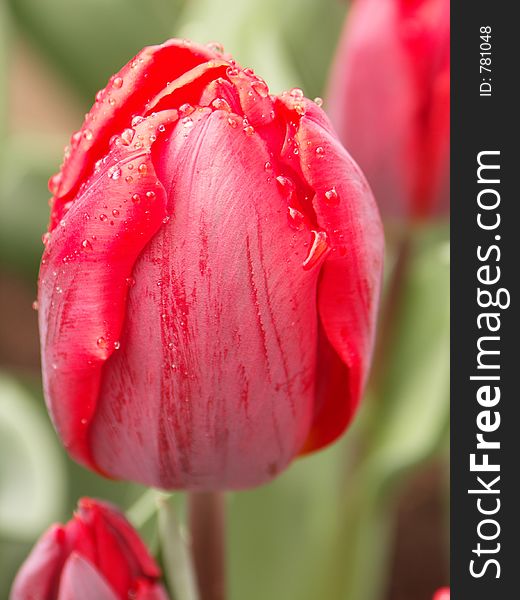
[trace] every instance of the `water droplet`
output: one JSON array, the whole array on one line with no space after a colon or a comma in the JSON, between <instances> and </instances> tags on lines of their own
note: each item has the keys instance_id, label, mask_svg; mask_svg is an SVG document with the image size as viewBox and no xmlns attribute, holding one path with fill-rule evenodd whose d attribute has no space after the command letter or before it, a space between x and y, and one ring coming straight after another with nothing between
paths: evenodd
<instances>
[{"instance_id":1,"label":"water droplet","mask_svg":"<svg viewBox=\"0 0 520 600\"><path fill-rule=\"evenodd\" d=\"M167 224L169 222L170 218L170 216L165 216L162 220L163 224Z\"/></svg>"},{"instance_id":2,"label":"water droplet","mask_svg":"<svg viewBox=\"0 0 520 600\"><path fill-rule=\"evenodd\" d=\"M112 210L112 214L114 217L118 217L120 213L119 210L115 209Z\"/></svg>"},{"instance_id":3,"label":"water droplet","mask_svg":"<svg viewBox=\"0 0 520 600\"><path fill-rule=\"evenodd\" d=\"M89 240L85 239L82 242L82 248L86 251L92 251L92 245Z\"/></svg>"},{"instance_id":4,"label":"water droplet","mask_svg":"<svg viewBox=\"0 0 520 600\"><path fill-rule=\"evenodd\" d=\"M81 138L81 131L75 131L77 132L73 133L70 139L72 145L75 146L78 144Z\"/></svg>"},{"instance_id":5,"label":"water droplet","mask_svg":"<svg viewBox=\"0 0 520 600\"><path fill-rule=\"evenodd\" d=\"M310 270L318 263L320 259L329 249L327 241L327 235L325 231L318 231L312 230L313 238L312 244L307 257L302 264L304 270Z\"/></svg>"},{"instance_id":6,"label":"water droplet","mask_svg":"<svg viewBox=\"0 0 520 600\"><path fill-rule=\"evenodd\" d=\"M238 76L239 72L239 70L235 67L231 67L231 66L226 69L226 75L231 78L234 77Z\"/></svg>"},{"instance_id":7,"label":"water droplet","mask_svg":"<svg viewBox=\"0 0 520 600\"><path fill-rule=\"evenodd\" d=\"M129 184L133 182L133 177L129 175L125 177L125 182Z\"/></svg>"},{"instance_id":8,"label":"water droplet","mask_svg":"<svg viewBox=\"0 0 520 600\"><path fill-rule=\"evenodd\" d=\"M61 287L56 285L55 290L57 294L62 294L63 291Z\"/></svg>"},{"instance_id":9,"label":"water droplet","mask_svg":"<svg viewBox=\"0 0 520 600\"><path fill-rule=\"evenodd\" d=\"M100 214L99 218L102 222L106 222L108 219L107 215L105 214Z\"/></svg>"},{"instance_id":10,"label":"water droplet","mask_svg":"<svg viewBox=\"0 0 520 600\"><path fill-rule=\"evenodd\" d=\"M302 230L304 227L305 216L301 212L296 209L292 207L288 207L288 217L289 223L291 227L297 230Z\"/></svg>"},{"instance_id":11,"label":"water droplet","mask_svg":"<svg viewBox=\"0 0 520 600\"><path fill-rule=\"evenodd\" d=\"M119 350L121 345L119 341L115 341L113 345L115 350Z\"/></svg>"},{"instance_id":12,"label":"water droplet","mask_svg":"<svg viewBox=\"0 0 520 600\"><path fill-rule=\"evenodd\" d=\"M85 129L83 132L83 138L84 136L85 140L90 141L93 139L93 135L91 130L89 129Z\"/></svg>"},{"instance_id":13,"label":"water droplet","mask_svg":"<svg viewBox=\"0 0 520 600\"><path fill-rule=\"evenodd\" d=\"M323 105L323 99L320 97L316 97L315 99L314 97L314 102L318 107L322 107Z\"/></svg>"},{"instance_id":14,"label":"water droplet","mask_svg":"<svg viewBox=\"0 0 520 600\"><path fill-rule=\"evenodd\" d=\"M265 98L269 95L269 89L265 81L260 78L259 78L251 83L251 85L255 91L260 97Z\"/></svg>"},{"instance_id":15,"label":"water droplet","mask_svg":"<svg viewBox=\"0 0 520 600\"><path fill-rule=\"evenodd\" d=\"M95 98L96 102L101 102L103 97L104 89L100 89L96 94Z\"/></svg>"},{"instance_id":16,"label":"water droplet","mask_svg":"<svg viewBox=\"0 0 520 600\"><path fill-rule=\"evenodd\" d=\"M289 91L289 95L293 98L299 100L303 99L304 98L304 94L301 88L293 88Z\"/></svg>"},{"instance_id":17,"label":"water droplet","mask_svg":"<svg viewBox=\"0 0 520 600\"><path fill-rule=\"evenodd\" d=\"M187 129L191 129L194 125L193 121L191 117L184 117L181 121L182 125Z\"/></svg>"},{"instance_id":18,"label":"water droplet","mask_svg":"<svg viewBox=\"0 0 520 600\"><path fill-rule=\"evenodd\" d=\"M111 106L114 106L116 102L114 98L110 97L108 101Z\"/></svg>"},{"instance_id":19,"label":"water droplet","mask_svg":"<svg viewBox=\"0 0 520 600\"><path fill-rule=\"evenodd\" d=\"M56 195L58 191L61 181L62 177L61 172L55 174L51 177L50 178L48 182L48 188L50 192L54 195Z\"/></svg>"},{"instance_id":20,"label":"water droplet","mask_svg":"<svg viewBox=\"0 0 520 600\"><path fill-rule=\"evenodd\" d=\"M147 173L148 169L146 163L140 163L138 167L138 171L141 176L145 176Z\"/></svg>"},{"instance_id":21,"label":"water droplet","mask_svg":"<svg viewBox=\"0 0 520 600\"><path fill-rule=\"evenodd\" d=\"M108 171L108 177L113 180L117 180L120 178L121 174L121 169L119 166L115 165L111 167L110 167Z\"/></svg>"},{"instance_id":22,"label":"water droplet","mask_svg":"<svg viewBox=\"0 0 520 600\"><path fill-rule=\"evenodd\" d=\"M62 219L61 221L60 219L60 226L64 228L66 225L66 221Z\"/></svg>"},{"instance_id":23,"label":"water droplet","mask_svg":"<svg viewBox=\"0 0 520 600\"><path fill-rule=\"evenodd\" d=\"M318 146L317 148L316 146L315 152L318 157L318 158L322 158L324 155L325 151L323 147L322 146Z\"/></svg>"},{"instance_id":24,"label":"water droplet","mask_svg":"<svg viewBox=\"0 0 520 600\"><path fill-rule=\"evenodd\" d=\"M234 118L230 117L228 119L228 123L232 128L236 128L237 126L237 122Z\"/></svg>"},{"instance_id":25,"label":"water droplet","mask_svg":"<svg viewBox=\"0 0 520 600\"><path fill-rule=\"evenodd\" d=\"M166 130L164 129L166 129L164 124L160 124L158 127L158 131L162 133Z\"/></svg>"},{"instance_id":26,"label":"water droplet","mask_svg":"<svg viewBox=\"0 0 520 600\"><path fill-rule=\"evenodd\" d=\"M50 240L51 238L51 234L48 232L44 232L46 233L42 234L42 243L46 246Z\"/></svg>"},{"instance_id":27,"label":"water droplet","mask_svg":"<svg viewBox=\"0 0 520 600\"><path fill-rule=\"evenodd\" d=\"M339 204L340 199L335 187L332 187L332 188L326 191L324 195L326 203L332 206L335 206Z\"/></svg>"},{"instance_id":28,"label":"water droplet","mask_svg":"<svg viewBox=\"0 0 520 600\"><path fill-rule=\"evenodd\" d=\"M134 129L130 128L125 128L121 135L122 144L126 146L130 145L134 137L135 133Z\"/></svg>"},{"instance_id":29,"label":"water droplet","mask_svg":"<svg viewBox=\"0 0 520 600\"><path fill-rule=\"evenodd\" d=\"M194 112L195 110L194 106L188 103L185 103L180 106L178 110L180 118L188 116Z\"/></svg>"},{"instance_id":30,"label":"water droplet","mask_svg":"<svg viewBox=\"0 0 520 600\"><path fill-rule=\"evenodd\" d=\"M105 338L103 337L99 337L96 342L97 346L101 349L106 349L108 345L108 344Z\"/></svg>"},{"instance_id":31,"label":"water droplet","mask_svg":"<svg viewBox=\"0 0 520 600\"><path fill-rule=\"evenodd\" d=\"M224 49L223 45L218 42L211 42L206 45L208 49L212 51L217 53L222 54L224 53Z\"/></svg>"},{"instance_id":32,"label":"water droplet","mask_svg":"<svg viewBox=\"0 0 520 600\"><path fill-rule=\"evenodd\" d=\"M139 203L141 198L139 194L136 193L132 195L132 202L137 203Z\"/></svg>"},{"instance_id":33,"label":"water droplet","mask_svg":"<svg viewBox=\"0 0 520 600\"><path fill-rule=\"evenodd\" d=\"M216 99L212 101L211 105L214 109L219 110L223 110L226 112L231 112L231 108L229 104L225 99L221 98L216 98Z\"/></svg>"},{"instance_id":34,"label":"water droplet","mask_svg":"<svg viewBox=\"0 0 520 600\"><path fill-rule=\"evenodd\" d=\"M36 311L38 311L39 308L39 304L37 300L34 300L32 303L32 309Z\"/></svg>"},{"instance_id":35,"label":"water droplet","mask_svg":"<svg viewBox=\"0 0 520 600\"><path fill-rule=\"evenodd\" d=\"M113 81L113 87L117 88L115 89L119 89L122 87L123 83L123 79L120 77L116 77Z\"/></svg>"},{"instance_id":36,"label":"water droplet","mask_svg":"<svg viewBox=\"0 0 520 600\"><path fill-rule=\"evenodd\" d=\"M138 125L144 121L144 117L137 115L133 117L131 123L132 128L136 127Z\"/></svg>"},{"instance_id":37,"label":"water droplet","mask_svg":"<svg viewBox=\"0 0 520 600\"><path fill-rule=\"evenodd\" d=\"M128 287L133 287L135 284L136 283L135 278L131 277L127 277L129 278L126 278L126 283Z\"/></svg>"}]
</instances>

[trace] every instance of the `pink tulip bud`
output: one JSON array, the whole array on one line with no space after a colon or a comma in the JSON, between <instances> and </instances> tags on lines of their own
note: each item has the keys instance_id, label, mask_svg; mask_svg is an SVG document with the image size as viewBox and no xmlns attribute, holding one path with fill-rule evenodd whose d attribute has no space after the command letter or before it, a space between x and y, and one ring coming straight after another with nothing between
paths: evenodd
<instances>
[{"instance_id":1,"label":"pink tulip bud","mask_svg":"<svg viewBox=\"0 0 520 600\"><path fill-rule=\"evenodd\" d=\"M243 69L218 49L175 40L144 49L101 90L80 131L73 136L60 173L51 179L51 221L39 277L39 315L45 395L51 416L64 445L77 460L107 475L165 488L213 489L247 487L263 483L282 470L297 454L325 446L344 431L358 405L370 362L382 264L383 240L378 212L364 177L338 140L323 111L297 88L278 96L270 95L266 83L250 69Z\"/></svg>"},{"instance_id":2,"label":"pink tulip bud","mask_svg":"<svg viewBox=\"0 0 520 600\"><path fill-rule=\"evenodd\" d=\"M158 581L160 570L136 532L121 513L108 503L83 498L79 502L77 511L67 525L53 525L39 540L17 574L11 591L10 600L112 600L167 600L167 595Z\"/></svg>"},{"instance_id":3,"label":"pink tulip bud","mask_svg":"<svg viewBox=\"0 0 520 600\"><path fill-rule=\"evenodd\" d=\"M366 174L384 217L418 219L446 214L449 203L449 80L450 73L449 0L354 0L337 53L329 85L328 102L332 120L341 138Z\"/></svg>"}]
</instances>

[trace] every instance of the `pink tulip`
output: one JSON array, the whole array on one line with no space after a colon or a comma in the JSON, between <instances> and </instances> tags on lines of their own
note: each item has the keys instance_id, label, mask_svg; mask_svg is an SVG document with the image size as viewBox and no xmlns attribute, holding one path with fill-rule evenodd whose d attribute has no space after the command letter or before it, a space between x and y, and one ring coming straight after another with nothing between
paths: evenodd
<instances>
[{"instance_id":1,"label":"pink tulip","mask_svg":"<svg viewBox=\"0 0 520 600\"><path fill-rule=\"evenodd\" d=\"M342 139L364 171L385 217L419 219L446 214L449 202L449 79L450 75L449 0L355 0L347 20L330 79L328 101L331 117Z\"/></svg>"},{"instance_id":2,"label":"pink tulip","mask_svg":"<svg viewBox=\"0 0 520 600\"><path fill-rule=\"evenodd\" d=\"M160 570L136 532L116 508L106 503L85 498L79 501L77 512L66 525L54 525L40 538L18 573L11 591L10 600L127 600L131 598L138 600L167 600L167 595L158 581Z\"/></svg>"},{"instance_id":3,"label":"pink tulip","mask_svg":"<svg viewBox=\"0 0 520 600\"><path fill-rule=\"evenodd\" d=\"M277 97L270 95L264 81L217 49L174 40L144 49L101 90L81 130L73 136L60 173L51 179L51 220L39 278L40 327L45 395L56 428L67 449L80 462L111 476L165 488L213 489L247 487L263 483L282 470L296 455L325 446L344 431L358 405L370 362L381 273L383 241L378 213L363 175L338 140L322 110L296 89Z\"/></svg>"}]
</instances>

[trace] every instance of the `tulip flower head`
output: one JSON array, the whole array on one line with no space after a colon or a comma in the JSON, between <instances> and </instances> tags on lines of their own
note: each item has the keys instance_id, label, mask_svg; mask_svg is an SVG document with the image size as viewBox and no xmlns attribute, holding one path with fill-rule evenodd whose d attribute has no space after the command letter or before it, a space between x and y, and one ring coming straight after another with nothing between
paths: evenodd
<instances>
[{"instance_id":1,"label":"tulip flower head","mask_svg":"<svg viewBox=\"0 0 520 600\"><path fill-rule=\"evenodd\" d=\"M337 53L329 84L328 103L332 120L341 138L366 174L384 217L402 219L422 219L445 214L449 204L449 79L450 73L449 0L354 0Z\"/></svg>"},{"instance_id":2,"label":"tulip flower head","mask_svg":"<svg viewBox=\"0 0 520 600\"><path fill-rule=\"evenodd\" d=\"M370 361L381 272L383 241L378 213L364 176L338 140L323 111L297 88L280 96L270 95L266 83L250 69L243 69L217 46L208 47L173 39L163 45L145 48L102 89L81 130L73 136L60 173L51 178L51 219L39 279L39 315L45 396L55 426L68 451L79 461L104 474L164 488L208 489L252 487L273 478L299 453L316 449L334 440L346 428L359 402Z\"/></svg>"},{"instance_id":3,"label":"tulip flower head","mask_svg":"<svg viewBox=\"0 0 520 600\"><path fill-rule=\"evenodd\" d=\"M450 589L449 587L445 587L440 589L434 594L433 600L450 600Z\"/></svg>"},{"instance_id":4,"label":"tulip flower head","mask_svg":"<svg viewBox=\"0 0 520 600\"><path fill-rule=\"evenodd\" d=\"M39 540L17 574L11 591L10 600L109 600L127 600L131 598L138 600L167 600L167 595L158 581L160 570L136 532L121 513L114 507L106 503L85 498L79 502L77 511L67 525L53 525Z\"/></svg>"}]
</instances>

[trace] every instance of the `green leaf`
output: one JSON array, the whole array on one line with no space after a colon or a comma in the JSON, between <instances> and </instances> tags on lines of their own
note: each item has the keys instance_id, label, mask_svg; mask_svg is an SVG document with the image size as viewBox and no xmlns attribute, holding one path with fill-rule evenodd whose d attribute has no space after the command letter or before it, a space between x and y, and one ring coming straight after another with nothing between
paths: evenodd
<instances>
[{"instance_id":1,"label":"green leaf","mask_svg":"<svg viewBox=\"0 0 520 600\"><path fill-rule=\"evenodd\" d=\"M2 483L0 490L0 535L15 540L31 540L52 522L60 517L62 513L66 494L64 464L50 424L39 409L35 406L35 402L19 384L7 375L0 372L0 479Z\"/></svg>"},{"instance_id":2,"label":"green leaf","mask_svg":"<svg viewBox=\"0 0 520 600\"><path fill-rule=\"evenodd\" d=\"M435 231L421 231L414 239L408 274L402 292L402 299L390 352L386 358L385 376L370 407L373 427L369 432L367 464L365 468L371 469L376 480L389 480L424 460L437 448L448 425L449 411L449 339L450 323L449 300L449 243L443 235Z\"/></svg>"}]
</instances>

